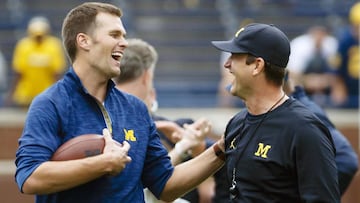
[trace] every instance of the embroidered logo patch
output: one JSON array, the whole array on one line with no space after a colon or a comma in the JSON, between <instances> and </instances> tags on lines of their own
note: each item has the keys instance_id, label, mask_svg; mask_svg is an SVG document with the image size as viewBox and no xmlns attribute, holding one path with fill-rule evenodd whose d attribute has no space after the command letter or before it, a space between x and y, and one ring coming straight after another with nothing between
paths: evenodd
<instances>
[{"instance_id":1,"label":"embroidered logo patch","mask_svg":"<svg viewBox=\"0 0 360 203\"><path fill-rule=\"evenodd\" d=\"M135 134L134 135L134 130L129 130L123 129L125 134L125 140L130 141L135 141L137 140Z\"/></svg>"}]
</instances>

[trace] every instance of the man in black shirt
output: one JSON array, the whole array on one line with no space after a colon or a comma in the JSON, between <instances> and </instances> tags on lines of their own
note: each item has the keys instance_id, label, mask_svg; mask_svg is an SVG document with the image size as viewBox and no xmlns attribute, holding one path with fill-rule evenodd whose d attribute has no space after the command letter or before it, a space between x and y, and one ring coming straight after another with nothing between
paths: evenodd
<instances>
[{"instance_id":1,"label":"man in black shirt","mask_svg":"<svg viewBox=\"0 0 360 203\"><path fill-rule=\"evenodd\" d=\"M335 148L329 131L314 114L298 101L287 96L282 88L290 51L289 41L285 34L273 25L261 24L250 24L240 29L232 40L226 41L216 41L212 42L215 47L223 51L232 53L223 66L235 76L230 91L232 95L239 97L244 101L246 108L233 117L229 122L225 130L226 162L225 169L230 186L229 190L231 202L340 202L340 198L337 179L337 169L335 161Z\"/></svg>"}]
</instances>

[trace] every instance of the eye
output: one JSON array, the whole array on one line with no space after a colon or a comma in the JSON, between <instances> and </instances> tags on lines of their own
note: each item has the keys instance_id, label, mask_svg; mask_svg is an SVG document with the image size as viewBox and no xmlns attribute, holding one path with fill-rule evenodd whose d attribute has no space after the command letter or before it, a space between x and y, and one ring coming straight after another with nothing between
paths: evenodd
<instances>
[{"instance_id":1,"label":"eye","mask_svg":"<svg viewBox=\"0 0 360 203\"><path fill-rule=\"evenodd\" d=\"M118 34L110 34L110 36L116 39L117 37L118 39Z\"/></svg>"},{"instance_id":2,"label":"eye","mask_svg":"<svg viewBox=\"0 0 360 203\"><path fill-rule=\"evenodd\" d=\"M110 32L109 35L113 38L117 39L121 37L122 37L122 33L119 31L112 31L114 32Z\"/></svg>"}]
</instances>

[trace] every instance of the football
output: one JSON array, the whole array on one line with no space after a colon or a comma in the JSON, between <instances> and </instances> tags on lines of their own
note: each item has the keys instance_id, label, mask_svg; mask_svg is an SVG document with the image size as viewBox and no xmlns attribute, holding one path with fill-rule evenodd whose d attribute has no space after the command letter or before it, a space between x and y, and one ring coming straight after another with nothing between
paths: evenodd
<instances>
[{"instance_id":1,"label":"football","mask_svg":"<svg viewBox=\"0 0 360 203\"><path fill-rule=\"evenodd\" d=\"M84 158L100 154L102 153L104 148L105 142L104 138L102 135L94 134L85 134L73 138L67 141L60 146L54 153L51 159L53 161L59 161L72 160Z\"/></svg>"}]
</instances>

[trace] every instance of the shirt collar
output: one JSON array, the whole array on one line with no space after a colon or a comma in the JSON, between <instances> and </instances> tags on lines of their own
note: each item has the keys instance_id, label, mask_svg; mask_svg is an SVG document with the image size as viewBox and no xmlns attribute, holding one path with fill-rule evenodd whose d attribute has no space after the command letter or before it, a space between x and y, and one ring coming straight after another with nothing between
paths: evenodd
<instances>
[{"instance_id":1,"label":"shirt collar","mask_svg":"<svg viewBox=\"0 0 360 203\"><path fill-rule=\"evenodd\" d=\"M80 79L76 73L75 72L73 68L74 67L70 67L68 71L65 75L64 77L64 81L68 84L73 88L77 90L86 93L84 94L89 94L89 93L85 87L83 85ZM115 88L115 83L110 79L108 80L107 91L107 95L113 89Z\"/></svg>"}]
</instances>

